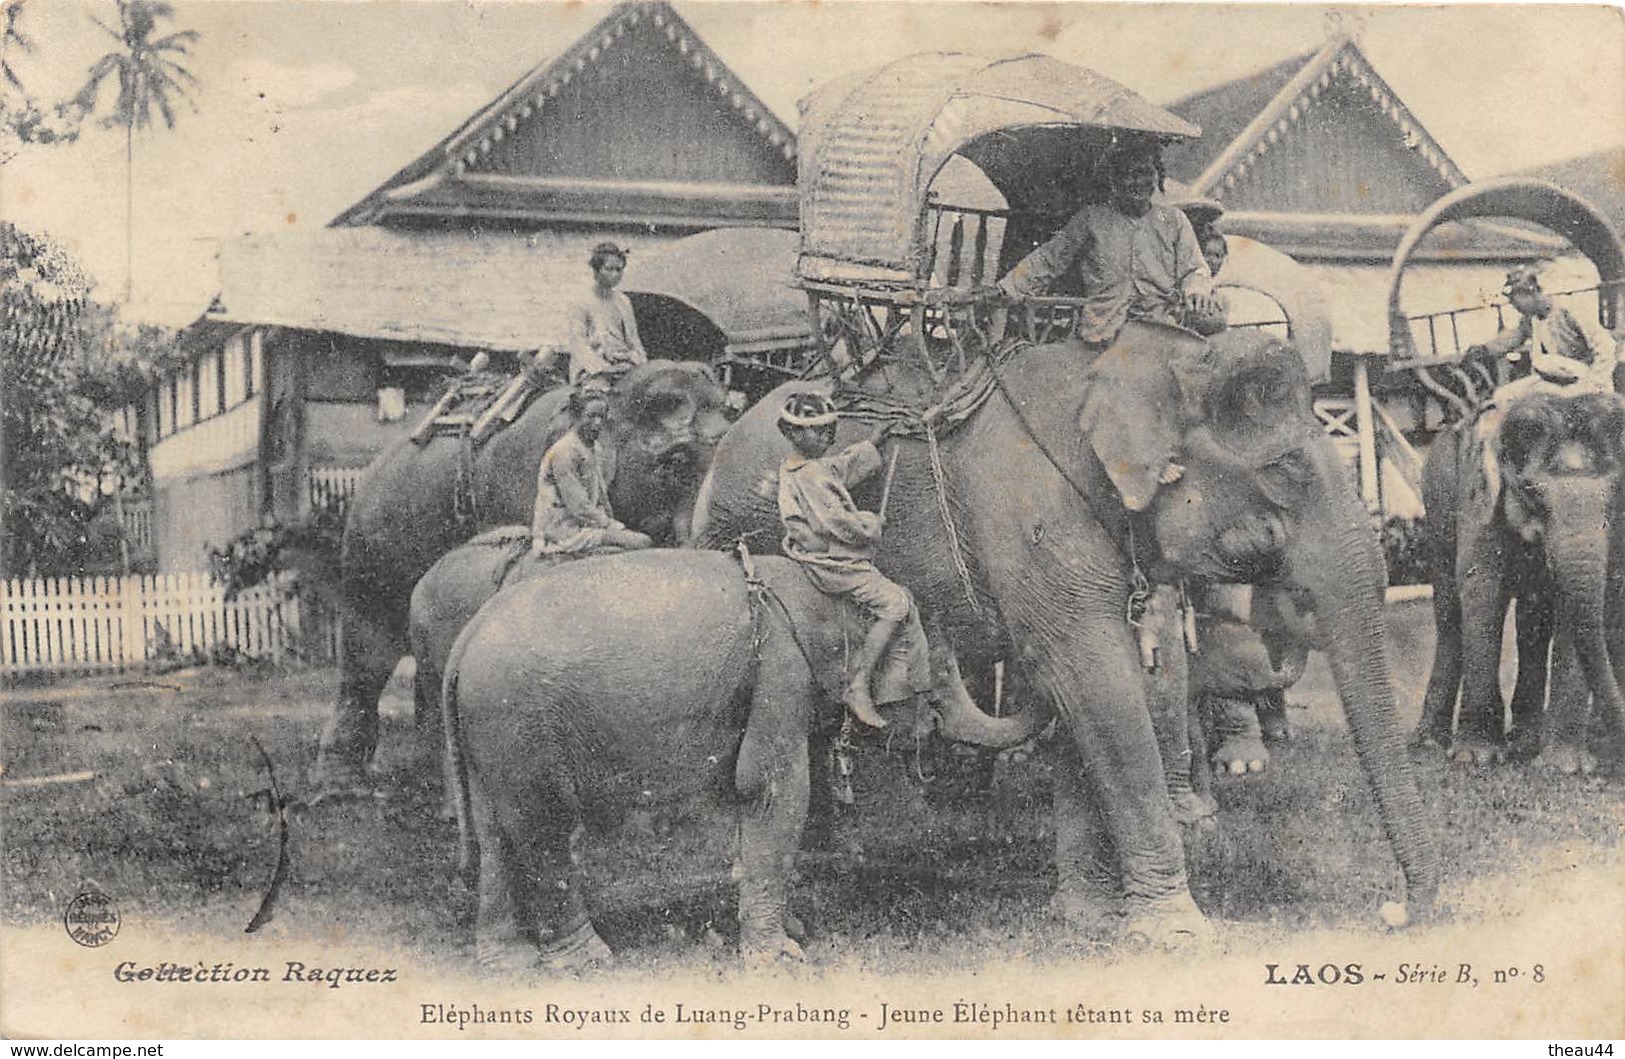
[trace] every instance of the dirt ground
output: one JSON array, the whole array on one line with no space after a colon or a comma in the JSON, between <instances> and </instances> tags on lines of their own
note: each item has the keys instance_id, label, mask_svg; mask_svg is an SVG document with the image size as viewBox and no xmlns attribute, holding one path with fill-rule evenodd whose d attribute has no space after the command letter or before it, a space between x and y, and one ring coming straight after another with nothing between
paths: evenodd
<instances>
[{"instance_id":1,"label":"dirt ground","mask_svg":"<svg viewBox=\"0 0 1625 1059\"><path fill-rule=\"evenodd\" d=\"M382 799L304 807L318 730L335 696L332 670L243 672L197 669L163 675L84 680L4 692L4 920L17 927L60 922L65 904L90 884L117 897L126 918L166 924L190 935L240 935L267 890L277 850L261 744L291 797L291 866L269 932L282 939L372 939L449 967L467 967L469 897L453 881L455 829L440 813L436 748L417 744L408 687L399 674L386 697L378 766ZM923 762L876 747L864 751L857 763L858 810L841 820L842 843L861 845L864 857L824 852L805 855L793 905L808 925L810 962L891 974L928 973L973 958L1038 962L1110 957L1059 931L1045 910L1051 886L1047 755L996 765L990 793L977 794L970 760ZM1293 695L1292 736L1263 778L1221 781L1219 827L1191 838L1190 856L1197 895L1229 946L1268 946L1326 931L1381 933L1376 911L1398 875L1342 724L1324 663L1318 659ZM1532 909L1576 870L1618 880L1625 799L1620 780L1553 778L1521 765L1470 771L1417 752L1416 765L1447 869L1436 929L1485 924ZM587 858L599 928L633 974L695 970L720 974L732 966L728 828L645 817L593 842ZM1403 720L1413 724L1431 655L1431 622L1426 602L1392 607L1393 654ZM11 781L84 772L91 778L32 786ZM917 769L935 769L937 781L923 790L909 777Z\"/></svg>"}]
</instances>

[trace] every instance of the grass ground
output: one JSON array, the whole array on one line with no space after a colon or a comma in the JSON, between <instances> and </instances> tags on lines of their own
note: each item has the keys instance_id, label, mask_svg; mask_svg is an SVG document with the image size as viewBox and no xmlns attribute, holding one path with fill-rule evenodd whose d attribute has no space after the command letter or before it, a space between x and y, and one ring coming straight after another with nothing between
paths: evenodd
<instances>
[{"instance_id":1,"label":"grass ground","mask_svg":"<svg viewBox=\"0 0 1625 1059\"><path fill-rule=\"evenodd\" d=\"M7 779L93 771L94 780L4 790L4 921L13 924L50 923L88 882L117 897L125 917L166 922L187 933L239 936L265 890L277 852L256 739L276 763L283 785L298 796L335 689L332 671L235 673L201 668L153 678L92 680L8 692L1 698ZM868 851L864 861L826 855L806 856L794 904L811 931L811 961L892 973L924 973L968 958L1062 961L1089 954L1045 915L1051 886L1047 757L998 766L991 795L940 797L950 775L925 795L909 778L911 759L871 748L858 761L859 808L841 826ZM1319 930L1376 931L1375 909L1398 878L1322 666L1295 690L1294 735L1263 778L1220 783L1220 827L1189 844L1197 897L1231 943L1264 945ZM292 871L280 896L275 928L284 937L372 939L456 964L466 951L468 898L452 883L455 828L440 817L434 750L416 745L407 689L396 684L387 702L378 765L387 799L303 808L292 817ZM1535 897L1547 873L1577 866L1619 875L1624 800L1620 781L1551 778L1519 765L1470 772L1418 753L1417 768L1447 870L1440 911L1445 923L1472 923L1517 911ZM599 929L634 971L730 967L727 829L688 828L642 817L589 851ZM1401 709L1414 719L1431 649L1426 604L1396 609L1392 624Z\"/></svg>"}]
</instances>

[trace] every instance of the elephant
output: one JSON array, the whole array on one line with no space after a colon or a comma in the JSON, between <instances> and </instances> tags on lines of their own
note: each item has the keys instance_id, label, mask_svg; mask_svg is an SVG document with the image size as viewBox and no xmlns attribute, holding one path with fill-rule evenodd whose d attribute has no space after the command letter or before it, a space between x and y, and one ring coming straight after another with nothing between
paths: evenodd
<instances>
[{"instance_id":1,"label":"elephant","mask_svg":"<svg viewBox=\"0 0 1625 1059\"><path fill-rule=\"evenodd\" d=\"M1293 593L1279 589L1254 589L1249 586L1210 586L1197 619L1199 651L1191 660L1189 692L1208 745L1203 759L1222 772L1238 776L1264 771L1270 757L1266 744L1286 741L1285 691L1303 677L1315 638L1313 619Z\"/></svg>"},{"instance_id":2,"label":"elephant","mask_svg":"<svg viewBox=\"0 0 1625 1059\"><path fill-rule=\"evenodd\" d=\"M1543 389L1489 406L1435 438L1423 467L1423 502L1427 513L1423 544L1434 587L1436 647L1416 739L1424 745L1448 746L1454 760L1483 764L1501 760L1510 752L1565 771L1591 768L1582 722L1572 716L1592 697L1607 722L1617 725L1625 710L1619 687L1625 659L1625 590L1620 587L1625 459L1625 399L1596 391L1566 395ZM1519 670L1512 700L1510 742L1498 676L1505 614L1515 598ZM1543 730L1542 711L1550 674L1553 705ZM1547 657L1555 636L1557 672L1549 674ZM1453 740L1451 728L1459 690L1460 710Z\"/></svg>"},{"instance_id":3,"label":"elephant","mask_svg":"<svg viewBox=\"0 0 1625 1059\"><path fill-rule=\"evenodd\" d=\"M786 929L786 886L812 794L809 739L842 719L839 696L848 646L863 637L866 620L841 599L820 593L792 559L764 555L749 562L715 551L655 549L578 560L512 584L479 610L458 635L445 662L442 704L465 876L478 858L477 958L485 966L575 968L610 956L586 913L577 856L590 827L613 825L630 810L700 803L737 808L740 945L748 959L802 956ZM1000 724L972 711L957 711L949 694L925 718L952 740L1010 747L1036 734L1037 712ZM933 680L945 686L958 684L952 657L933 653ZM896 700L877 680L876 701Z\"/></svg>"},{"instance_id":4,"label":"elephant","mask_svg":"<svg viewBox=\"0 0 1625 1059\"><path fill-rule=\"evenodd\" d=\"M439 557L483 528L530 521L535 496L536 469L548 447L570 427L567 387L539 394L512 423L473 450L459 437L432 437L422 444L404 438L380 455L366 470L349 510L342 541L340 565L341 636L339 697L322 734L313 779L325 793L367 788L367 766L377 745L379 695L401 657L408 652L408 609L413 586ZM611 505L621 521L666 543L680 539L689 522L688 512L713 448L729 424L725 392L707 365L657 360L631 370L617 382L611 396L611 420L602 440L615 468L610 488Z\"/></svg>"},{"instance_id":5,"label":"elephant","mask_svg":"<svg viewBox=\"0 0 1625 1059\"><path fill-rule=\"evenodd\" d=\"M1092 931L1114 930L1175 947L1212 932L1190 894L1181 839L1161 762L1129 608L1137 585L1191 579L1291 585L1304 593L1317 615L1357 750L1405 881L1405 900L1425 911L1437 895L1439 864L1395 711L1384 633L1385 566L1364 505L1312 414L1303 359L1284 341L1252 329L1233 329L1207 340L1178 328L1131 320L1112 345L1091 360L1077 341L1006 346L975 363L989 396L950 430L930 427L926 439L900 438L878 567L911 589L921 609L943 632L970 680L999 659L1013 660L1024 684L1052 706L1071 735L1071 759L1056 772L1057 907ZM774 471L788 450L774 423L778 408L800 383L789 383L744 414L721 441L695 507L694 543L700 547L774 538ZM845 440L868 428L843 416ZM859 491L854 498L873 509L875 495Z\"/></svg>"}]
</instances>

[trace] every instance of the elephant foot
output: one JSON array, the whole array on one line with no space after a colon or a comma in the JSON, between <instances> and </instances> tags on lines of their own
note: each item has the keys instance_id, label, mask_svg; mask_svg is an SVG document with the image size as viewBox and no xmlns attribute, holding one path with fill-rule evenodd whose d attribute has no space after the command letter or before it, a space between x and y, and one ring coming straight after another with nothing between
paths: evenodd
<instances>
[{"instance_id":1,"label":"elephant foot","mask_svg":"<svg viewBox=\"0 0 1625 1059\"><path fill-rule=\"evenodd\" d=\"M1413 732L1410 743L1413 748L1431 751L1444 752L1450 743L1450 734L1448 730L1441 732L1428 722L1424 721Z\"/></svg>"},{"instance_id":2,"label":"elephant foot","mask_svg":"<svg viewBox=\"0 0 1625 1059\"><path fill-rule=\"evenodd\" d=\"M784 932L792 938L802 942L806 941L809 935L806 927L802 920L793 913L787 910L783 915Z\"/></svg>"},{"instance_id":3,"label":"elephant foot","mask_svg":"<svg viewBox=\"0 0 1625 1059\"><path fill-rule=\"evenodd\" d=\"M805 962L805 954L801 946L783 931L743 932L740 941L740 955L746 966L758 970L763 970L782 964L795 964Z\"/></svg>"},{"instance_id":4,"label":"elephant foot","mask_svg":"<svg viewBox=\"0 0 1625 1059\"><path fill-rule=\"evenodd\" d=\"M543 969L554 972L578 973L614 963L614 955L608 946L597 934L589 920L563 938L542 946L538 962Z\"/></svg>"},{"instance_id":5,"label":"elephant foot","mask_svg":"<svg viewBox=\"0 0 1625 1059\"><path fill-rule=\"evenodd\" d=\"M1211 822L1217 813L1217 802L1188 789L1170 791L1175 821L1182 826L1204 826Z\"/></svg>"},{"instance_id":6,"label":"elephant foot","mask_svg":"<svg viewBox=\"0 0 1625 1059\"><path fill-rule=\"evenodd\" d=\"M474 959L481 970L496 974L512 976L534 971L536 966L536 947L525 940L513 937L484 938L477 940Z\"/></svg>"},{"instance_id":7,"label":"elephant foot","mask_svg":"<svg viewBox=\"0 0 1625 1059\"><path fill-rule=\"evenodd\" d=\"M1270 756L1261 737L1245 736L1232 736L1223 740L1211 755L1212 764L1217 772L1234 776L1257 775L1266 771Z\"/></svg>"},{"instance_id":8,"label":"elephant foot","mask_svg":"<svg viewBox=\"0 0 1625 1059\"><path fill-rule=\"evenodd\" d=\"M1120 937L1124 945L1135 950L1188 951L1211 943L1216 935L1212 924L1197 906L1188 892L1177 896L1148 902L1130 902Z\"/></svg>"},{"instance_id":9,"label":"elephant foot","mask_svg":"<svg viewBox=\"0 0 1625 1059\"><path fill-rule=\"evenodd\" d=\"M1269 760L1260 723L1258 698L1235 695L1213 694L1208 699L1214 745L1209 755L1215 770L1220 773L1239 776L1264 772Z\"/></svg>"},{"instance_id":10,"label":"elephant foot","mask_svg":"<svg viewBox=\"0 0 1625 1059\"><path fill-rule=\"evenodd\" d=\"M1534 758L1533 764L1539 770L1568 776L1579 775L1590 775L1598 769L1598 760L1596 756L1582 748L1566 745L1560 745L1547 748Z\"/></svg>"},{"instance_id":11,"label":"elephant foot","mask_svg":"<svg viewBox=\"0 0 1625 1059\"><path fill-rule=\"evenodd\" d=\"M372 777L364 765L355 762L340 760L330 756L320 755L309 777L317 792L307 801L312 806L328 802L336 802L352 800L369 800L379 796Z\"/></svg>"},{"instance_id":12,"label":"elephant foot","mask_svg":"<svg viewBox=\"0 0 1625 1059\"><path fill-rule=\"evenodd\" d=\"M1116 935L1123 922L1121 898L1094 890L1060 886L1052 897L1049 906L1051 915L1063 921L1071 929L1091 939L1100 940Z\"/></svg>"},{"instance_id":13,"label":"elephant foot","mask_svg":"<svg viewBox=\"0 0 1625 1059\"><path fill-rule=\"evenodd\" d=\"M1457 764L1477 766L1486 766L1504 763L1506 759L1506 747L1499 743L1480 737L1458 735L1450 749L1451 760Z\"/></svg>"}]
</instances>

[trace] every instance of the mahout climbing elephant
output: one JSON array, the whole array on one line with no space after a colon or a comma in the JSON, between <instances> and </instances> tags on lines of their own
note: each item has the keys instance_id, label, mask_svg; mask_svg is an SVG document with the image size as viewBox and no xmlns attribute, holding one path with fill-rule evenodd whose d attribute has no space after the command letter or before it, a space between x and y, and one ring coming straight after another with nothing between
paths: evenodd
<instances>
[{"instance_id":1,"label":"mahout climbing elephant","mask_svg":"<svg viewBox=\"0 0 1625 1059\"><path fill-rule=\"evenodd\" d=\"M922 611L943 629L968 676L1006 658L1063 719L1074 754L1056 773L1057 907L1081 915L1086 926L1143 934L1155 943L1175 943L1211 929L1190 896L1181 843L1148 709L1139 648L1128 617L1138 574L1165 583L1183 578L1289 585L1304 595L1317 617L1356 746L1415 910L1427 909L1437 892L1439 865L1395 711L1384 632L1385 566L1365 509L1311 411L1303 361L1287 343L1252 330L1233 330L1207 341L1177 329L1135 322L1092 362L1074 343L1017 347L1005 358L977 362L994 380L991 396L956 429L922 441L901 438L879 568L913 590ZM696 506L695 543L720 547L740 537L763 543L775 538L774 474L787 449L773 421L787 393L791 383L746 412L720 444ZM869 428L848 422L844 440Z\"/></svg>"},{"instance_id":2,"label":"mahout climbing elephant","mask_svg":"<svg viewBox=\"0 0 1625 1059\"><path fill-rule=\"evenodd\" d=\"M335 791L367 786L366 767L377 745L377 699L398 662L408 651L408 607L414 585L439 557L481 529L531 521L537 468L546 449L570 427L567 387L539 394L514 422L473 449L457 436L437 436L420 443L404 439L380 455L366 471L349 510L342 544L340 586L342 637L338 701L322 735L314 779L323 789ZM622 376L611 393L611 421L601 441L614 465L609 500L619 520L666 543L677 543L689 521L688 511L715 445L727 427L726 394L708 367L696 363L653 361Z\"/></svg>"},{"instance_id":3,"label":"mahout climbing elephant","mask_svg":"<svg viewBox=\"0 0 1625 1059\"><path fill-rule=\"evenodd\" d=\"M752 561L753 585L738 557L721 552L657 549L573 561L502 590L465 625L446 660L443 693L447 753L457 795L465 874L478 858L477 956L484 965L574 967L609 955L587 916L575 854L592 826L612 826L630 809L710 806L737 815L740 945L747 958L800 957L785 929L786 886L810 799L809 740L821 725L840 724L846 645L861 640L867 621L841 600L820 593L792 560L768 555ZM937 694L929 712L916 710L914 724L934 727L949 739L1013 747L1034 735L1048 717L1035 712L999 720L960 711L961 694ZM952 657L932 652L933 681L944 687L958 683ZM877 682L876 699L896 701Z\"/></svg>"},{"instance_id":4,"label":"mahout climbing elephant","mask_svg":"<svg viewBox=\"0 0 1625 1059\"><path fill-rule=\"evenodd\" d=\"M1616 732L1625 708L1619 689L1625 660L1625 595L1620 553L1625 544L1625 398L1593 391L1570 396L1546 389L1490 405L1437 437L1424 463L1423 498L1427 513L1424 542L1434 590L1436 649L1416 738L1425 745L1449 746L1452 758L1467 763L1494 763L1510 752L1568 772L1590 769L1595 762L1585 747L1585 707L1590 697ZM1518 664L1508 737L1499 671L1505 615L1515 598ZM1553 684L1551 712L1541 721L1549 674ZM1548 647L1557 638L1556 672L1548 674ZM1461 705L1452 738L1458 691Z\"/></svg>"}]
</instances>

